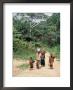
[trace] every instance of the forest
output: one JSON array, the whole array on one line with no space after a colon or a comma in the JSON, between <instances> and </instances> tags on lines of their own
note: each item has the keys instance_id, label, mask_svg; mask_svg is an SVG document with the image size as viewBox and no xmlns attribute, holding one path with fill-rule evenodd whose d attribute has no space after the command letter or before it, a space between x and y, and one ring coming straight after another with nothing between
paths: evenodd
<instances>
[{"instance_id":1,"label":"forest","mask_svg":"<svg viewBox=\"0 0 73 90\"><path fill-rule=\"evenodd\" d=\"M37 46L38 47L42 48L46 51L51 52L49 53L54 53L55 55L59 60L60 56L60 13L51 13L51 15L44 13L13 13L13 19L12 17L13 21L13 57L15 58L19 58L24 60L25 58L25 60L29 59L30 56L34 57L32 58L35 59L35 54Z\"/></svg>"}]
</instances>

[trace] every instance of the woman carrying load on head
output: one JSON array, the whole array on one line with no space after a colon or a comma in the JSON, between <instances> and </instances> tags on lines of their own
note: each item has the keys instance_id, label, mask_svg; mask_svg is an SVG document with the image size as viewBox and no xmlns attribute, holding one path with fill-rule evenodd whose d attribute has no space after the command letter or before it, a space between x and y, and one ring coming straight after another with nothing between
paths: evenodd
<instances>
[{"instance_id":1,"label":"woman carrying load on head","mask_svg":"<svg viewBox=\"0 0 73 90\"><path fill-rule=\"evenodd\" d=\"M39 69L40 62L41 50L40 48L37 48L36 57L36 68Z\"/></svg>"},{"instance_id":2,"label":"woman carrying load on head","mask_svg":"<svg viewBox=\"0 0 73 90\"><path fill-rule=\"evenodd\" d=\"M45 51L42 51L41 54L40 59L41 57L41 66L45 66Z\"/></svg>"}]
</instances>

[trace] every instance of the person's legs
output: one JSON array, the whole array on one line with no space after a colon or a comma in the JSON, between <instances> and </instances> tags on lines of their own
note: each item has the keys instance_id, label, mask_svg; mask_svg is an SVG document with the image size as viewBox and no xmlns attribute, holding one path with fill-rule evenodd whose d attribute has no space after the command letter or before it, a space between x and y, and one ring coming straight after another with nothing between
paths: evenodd
<instances>
[{"instance_id":1,"label":"person's legs","mask_svg":"<svg viewBox=\"0 0 73 90\"><path fill-rule=\"evenodd\" d=\"M43 63L42 58L41 60L41 66Z\"/></svg>"},{"instance_id":2,"label":"person's legs","mask_svg":"<svg viewBox=\"0 0 73 90\"><path fill-rule=\"evenodd\" d=\"M34 69L33 68L33 64L30 65L30 70Z\"/></svg>"},{"instance_id":3,"label":"person's legs","mask_svg":"<svg viewBox=\"0 0 73 90\"><path fill-rule=\"evenodd\" d=\"M39 60L37 60L36 64L36 68L39 69Z\"/></svg>"},{"instance_id":4,"label":"person's legs","mask_svg":"<svg viewBox=\"0 0 73 90\"><path fill-rule=\"evenodd\" d=\"M43 59L41 59L41 66L45 66L45 60Z\"/></svg>"},{"instance_id":5,"label":"person's legs","mask_svg":"<svg viewBox=\"0 0 73 90\"><path fill-rule=\"evenodd\" d=\"M53 69L53 64L50 64L50 69Z\"/></svg>"},{"instance_id":6,"label":"person's legs","mask_svg":"<svg viewBox=\"0 0 73 90\"><path fill-rule=\"evenodd\" d=\"M43 59L43 66L45 66L45 59Z\"/></svg>"}]
</instances>

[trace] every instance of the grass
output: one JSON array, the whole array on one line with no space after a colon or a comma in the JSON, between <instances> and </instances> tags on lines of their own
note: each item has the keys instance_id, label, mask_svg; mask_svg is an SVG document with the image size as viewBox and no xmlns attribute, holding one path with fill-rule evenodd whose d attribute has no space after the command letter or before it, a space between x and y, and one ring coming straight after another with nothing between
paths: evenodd
<instances>
[{"instance_id":1,"label":"grass","mask_svg":"<svg viewBox=\"0 0 73 90\"><path fill-rule=\"evenodd\" d=\"M52 53L57 57L55 58L60 59L60 45L52 46L54 47L49 47L48 45L44 44L42 44L43 48L50 53Z\"/></svg>"},{"instance_id":2,"label":"grass","mask_svg":"<svg viewBox=\"0 0 73 90\"><path fill-rule=\"evenodd\" d=\"M14 54L13 58L18 58L23 60L27 60L31 57L32 57L34 61L36 57L35 54L35 50L32 49L35 48L34 46L30 48L18 49L18 51L14 52ZM46 44L40 43L41 44L41 48L42 48L49 52L49 53L53 53L59 60L60 58L60 46L59 45L52 47L48 47Z\"/></svg>"},{"instance_id":3,"label":"grass","mask_svg":"<svg viewBox=\"0 0 73 90\"><path fill-rule=\"evenodd\" d=\"M21 69L23 70L28 68L30 66L27 64L23 64L17 67Z\"/></svg>"},{"instance_id":4,"label":"grass","mask_svg":"<svg viewBox=\"0 0 73 90\"><path fill-rule=\"evenodd\" d=\"M54 54L56 57L56 58L60 59L60 46L58 45L53 47L49 48L51 47L45 49L47 50L47 51Z\"/></svg>"},{"instance_id":5,"label":"grass","mask_svg":"<svg viewBox=\"0 0 73 90\"><path fill-rule=\"evenodd\" d=\"M24 59L27 60L31 57L32 57L34 61L35 57L35 51L34 51L30 49L25 48L27 49L22 50L24 49L20 50L16 51L18 52L14 52L14 54L13 58L18 58L24 60Z\"/></svg>"},{"instance_id":6,"label":"grass","mask_svg":"<svg viewBox=\"0 0 73 90\"><path fill-rule=\"evenodd\" d=\"M51 47L53 48L49 49L49 51L54 53L59 60L60 58L60 46L54 46L56 47Z\"/></svg>"}]
</instances>

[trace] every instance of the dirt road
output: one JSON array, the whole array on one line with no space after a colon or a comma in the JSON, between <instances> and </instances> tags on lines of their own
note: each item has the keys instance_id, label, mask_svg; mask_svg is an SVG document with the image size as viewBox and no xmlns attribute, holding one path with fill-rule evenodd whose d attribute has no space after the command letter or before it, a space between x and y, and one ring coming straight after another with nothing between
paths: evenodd
<instances>
[{"instance_id":1,"label":"dirt road","mask_svg":"<svg viewBox=\"0 0 73 90\"><path fill-rule=\"evenodd\" d=\"M32 70L27 69L23 70L22 70L19 68L16 67L24 63L28 63L29 62L25 62L21 60L13 60L13 76L20 77L59 77L60 75L60 61L58 61L55 59L54 65L54 69L50 69L48 65L48 60L49 55L48 51L45 55L45 67L41 67L40 69L36 69L35 64L34 62L34 69Z\"/></svg>"}]
</instances>

